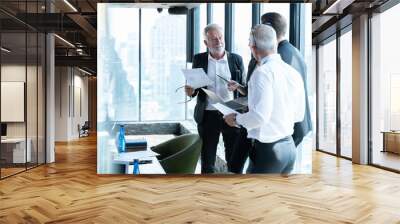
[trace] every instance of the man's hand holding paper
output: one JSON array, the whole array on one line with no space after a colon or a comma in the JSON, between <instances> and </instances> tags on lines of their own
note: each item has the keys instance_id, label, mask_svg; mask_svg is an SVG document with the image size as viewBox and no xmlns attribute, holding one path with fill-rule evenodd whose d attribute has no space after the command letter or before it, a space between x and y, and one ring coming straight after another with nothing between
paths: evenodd
<instances>
[{"instance_id":1,"label":"man's hand holding paper","mask_svg":"<svg viewBox=\"0 0 400 224\"><path fill-rule=\"evenodd\" d=\"M185 85L185 91L186 95L190 97L193 96L195 90L190 86L186 85Z\"/></svg>"},{"instance_id":2,"label":"man's hand holding paper","mask_svg":"<svg viewBox=\"0 0 400 224\"><path fill-rule=\"evenodd\" d=\"M212 105L224 115L224 119L228 124L229 126L234 127L239 127L236 122L236 116L238 113L238 112L220 103L217 103Z\"/></svg>"},{"instance_id":3,"label":"man's hand holding paper","mask_svg":"<svg viewBox=\"0 0 400 224\"><path fill-rule=\"evenodd\" d=\"M185 77L186 81L186 86L196 89L207 86L208 85L212 85L213 83L213 81L209 79L209 78L202 68L198 68L196 69L182 69L182 71Z\"/></svg>"}]
</instances>

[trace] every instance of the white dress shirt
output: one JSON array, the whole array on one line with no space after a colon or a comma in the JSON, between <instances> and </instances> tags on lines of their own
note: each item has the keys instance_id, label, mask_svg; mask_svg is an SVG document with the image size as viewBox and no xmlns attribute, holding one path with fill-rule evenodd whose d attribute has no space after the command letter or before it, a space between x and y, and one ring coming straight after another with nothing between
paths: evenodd
<instances>
[{"instance_id":1,"label":"white dress shirt","mask_svg":"<svg viewBox=\"0 0 400 224\"><path fill-rule=\"evenodd\" d=\"M263 58L261 65L256 68L249 81L248 86L248 102L249 112L242 114L238 114L235 121L240 125L244 126L248 131L248 138L252 138L264 143L271 143L293 134L294 127L294 123L303 120L305 112L305 96L303 82L300 74L293 68L289 65L283 62L279 54L274 54Z\"/></svg>"},{"instance_id":2,"label":"white dress shirt","mask_svg":"<svg viewBox=\"0 0 400 224\"><path fill-rule=\"evenodd\" d=\"M227 83L220 78L215 75L217 74L223 77L228 80L231 80L231 74L227 58L227 52L225 52L224 57L218 60L214 59L209 53L208 56L208 69L207 74L209 78L213 81L213 84L207 86L207 89L212 91L216 93L222 100L227 101L232 100L233 98L233 92L229 91L227 87ZM211 101L207 96L207 103L206 110L217 110L210 104L217 103L215 102L211 102Z\"/></svg>"}]
</instances>

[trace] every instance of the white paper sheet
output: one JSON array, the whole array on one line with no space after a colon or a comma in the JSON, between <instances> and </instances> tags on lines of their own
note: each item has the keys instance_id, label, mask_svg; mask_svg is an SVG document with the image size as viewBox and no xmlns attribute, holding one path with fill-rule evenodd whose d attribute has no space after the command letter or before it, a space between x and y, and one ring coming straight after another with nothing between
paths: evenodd
<instances>
[{"instance_id":1,"label":"white paper sheet","mask_svg":"<svg viewBox=\"0 0 400 224\"><path fill-rule=\"evenodd\" d=\"M187 82L187 85L190 86L195 89L207 86L208 85L212 85L213 83L213 81L209 79L209 78L202 68L199 68L195 69L182 69L182 73L183 73Z\"/></svg>"},{"instance_id":2,"label":"white paper sheet","mask_svg":"<svg viewBox=\"0 0 400 224\"><path fill-rule=\"evenodd\" d=\"M217 104L212 104L217 110L221 112L224 116L230 114L234 113L235 114L239 114L238 112L220 103L215 103Z\"/></svg>"},{"instance_id":3,"label":"white paper sheet","mask_svg":"<svg viewBox=\"0 0 400 224\"><path fill-rule=\"evenodd\" d=\"M204 88L201 89L208 95L208 96L210 100L214 103L222 103L224 102L221 97L220 97L214 93L214 92Z\"/></svg>"},{"instance_id":4,"label":"white paper sheet","mask_svg":"<svg viewBox=\"0 0 400 224\"><path fill-rule=\"evenodd\" d=\"M235 114L239 114L238 112L220 103L215 103L217 104L212 104L217 110L221 112L224 116L225 117L226 115L234 113ZM237 126L236 124L235 127L239 128L238 124Z\"/></svg>"},{"instance_id":5,"label":"white paper sheet","mask_svg":"<svg viewBox=\"0 0 400 224\"><path fill-rule=\"evenodd\" d=\"M144 159L157 156L158 154L150 150L145 150L147 151L142 151L130 152L122 153L118 154L118 156L113 160L118 161L132 161L135 159Z\"/></svg>"}]
</instances>

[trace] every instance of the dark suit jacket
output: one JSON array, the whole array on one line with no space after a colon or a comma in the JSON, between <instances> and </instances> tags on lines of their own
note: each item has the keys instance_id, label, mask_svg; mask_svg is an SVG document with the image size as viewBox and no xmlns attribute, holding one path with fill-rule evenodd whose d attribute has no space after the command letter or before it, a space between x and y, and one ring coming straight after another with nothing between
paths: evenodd
<instances>
[{"instance_id":1,"label":"dark suit jacket","mask_svg":"<svg viewBox=\"0 0 400 224\"><path fill-rule=\"evenodd\" d=\"M306 109L304 119L302 122L295 123L294 128L294 132L292 136L296 146L301 143L303 139L312 128L312 124L310 111L306 84L307 82L307 74L306 65L304 60L300 52L291 44L286 40L284 40L279 43L278 48L278 53L280 54L283 61L290 65L298 71L302 77L304 85L305 94L306 100L305 99L306 105ZM251 74L252 74L256 67L256 60L252 58L249 64L248 70L248 74L246 80L248 82L250 78Z\"/></svg>"},{"instance_id":2,"label":"dark suit jacket","mask_svg":"<svg viewBox=\"0 0 400 224\"><path fill-rule=\"evenodd\" d=\"M227 58L231 75L231 80L234 80L239 83L243 85L243 75L244 67L242 57L236 54L227 52ZM207 103L206 99L207 99L205 92L200 89L197 89L193 96L197 96L197 101L194 112L194 118L197 124L201 124L203 120L204 115L204 111L206 107ZM198 54L194 55L192 68L202 68L207 74L208 68L208 52ZM234 93L234 98L240 97L240 92L236 91Z\"/></svg>"}]
</instances>

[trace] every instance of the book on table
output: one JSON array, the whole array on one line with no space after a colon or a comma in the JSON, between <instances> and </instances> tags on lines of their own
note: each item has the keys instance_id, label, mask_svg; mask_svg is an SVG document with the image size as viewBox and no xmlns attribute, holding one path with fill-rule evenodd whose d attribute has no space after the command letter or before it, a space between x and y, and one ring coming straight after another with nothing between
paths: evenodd
<instances>
[{"instance_id":1,"label":"book on table","mask_svg":"<svg viewBox=\"0 0 400 224\"><path fill-rule=\"evenodd\" d=\"M130 136L126 136L125 143L126 148L126 152L143 151L147 150L147 141L146 139L142 137Z\"/></svg>"}]
</instances>

